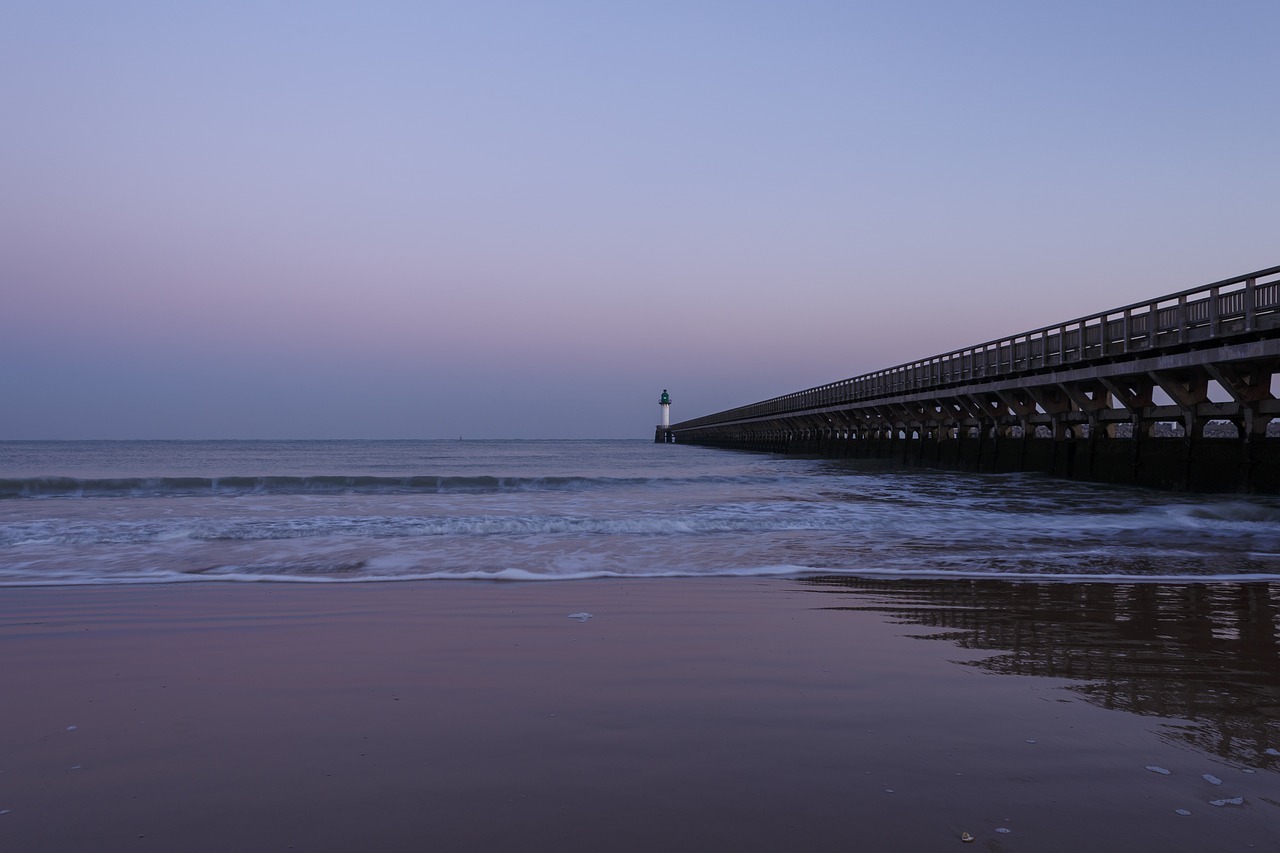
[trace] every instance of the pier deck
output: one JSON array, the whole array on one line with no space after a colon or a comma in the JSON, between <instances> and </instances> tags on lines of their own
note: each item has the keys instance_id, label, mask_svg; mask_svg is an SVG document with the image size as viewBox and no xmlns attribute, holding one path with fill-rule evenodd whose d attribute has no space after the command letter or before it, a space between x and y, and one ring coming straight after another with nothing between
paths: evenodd
<instances>
[{"instance_id":1,"label":"pier deck","mask_svg":"<svg viewBox=\"0 0 1280 853\"><path fill-rule=\"evenodd\" d=\"M1039 471L1057 476L1192 490L1280 492L1280 436L1268 438L1268 427L1280 414L1272 383L1280 368L1280 270L1278 266L671 425L668 436L675 442L784 453L899 460L905 463L988 471Z\"/></svg>"}]
</instances>

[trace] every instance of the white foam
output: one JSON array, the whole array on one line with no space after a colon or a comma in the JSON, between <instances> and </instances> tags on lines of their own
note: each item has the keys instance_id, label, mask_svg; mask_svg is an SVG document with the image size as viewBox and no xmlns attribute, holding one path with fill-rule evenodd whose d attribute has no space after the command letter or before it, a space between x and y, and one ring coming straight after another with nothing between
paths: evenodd
<instances>
[{"instance_id":1,"label":"white foam","mask_svg":"<svg viewBox=\"0 0 1280 853\"><path fill-rule=\"evenodd\" d=\"M188 573L158 569L134 574L105 574L91 570L83 572L72 571L61 577L32 573L0 580L0 587L44 587L226 582L271 583L375 583L438 580L525 581L570 581L603 579L724 578L798 578L817 575L870 579L954 579L1044 583L1152 584L1194 586L1223 583L1280 583L1280 574L1150 575L874 569L854 570L802 565L765 565L750 567L708 566L704 568L623 571L607 570L560 572L520 568L363 574L341 576L306 574L280 574L257 571L250 573L238 566L226 566L202 573ZM1269 749L1266 754L1280 757L1280 751Z\"/></svg>"},{"instance_id":2,"label":"white foam","mask_svg":"<svg viewBox=\"0 0 1280 853\"><path fill-rule=\"evenodd\" d=\"M1171 771L1165 768L1153 765L1147 765L1144 769L1162 775L1171 775Z\"/></svg>"},{"instance_id":3,"label":"white foam","mask_svg":"<svg viewBox=\"0 0 1280 853\"><path fill-rule=\"evenodd\" d=\"M568 614L568 618L577 620L580 622L585 622L592 618L593 614L586 612L579 612L577 613Z\"/></svg>"},{"instance_id":4,"label":"white foam","mask_svg":"<svg viewBox=\"0 0 1280 853\"><path fill-rule=\"evenodd\" d=\"M1211 774L1205 773L1202 777L1203 779L1213 785L1220 785L1223 783L1221 779Z\"/></svg>"},{"instance_id":5,"label":"white foam","mask_svg":"<svg viewBox=\"0 0 1280 853\"><path fill-rule=\"evenodd\" d=\"M1209 803L1214 806L1219 807L1230 805L1243 805L1244 801L1243 797L1235 797L1235 798L1211 800Z\"/></svg>"}]
</instances>

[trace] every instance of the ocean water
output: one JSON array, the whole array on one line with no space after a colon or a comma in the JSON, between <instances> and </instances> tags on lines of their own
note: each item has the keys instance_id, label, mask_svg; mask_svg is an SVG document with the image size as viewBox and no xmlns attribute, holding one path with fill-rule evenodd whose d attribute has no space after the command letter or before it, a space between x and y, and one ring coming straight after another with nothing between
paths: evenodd
<instances>
[{"instance_id":1,"label":"ocean water","mask_svg":"<svg viewBox=\"0 0 1280 853\"><path fill-rule=\"evenodd\" d=\"M559 580L607 577L753 576L990 577L1060 580L1280 580L1280 501L1272 498L1189 495L1051 480L1031 475L975 475L623 441L396 441L0 442L0 585L108 584L227 581L346 582L422 579Z\"/></svg>"}]
</instances>

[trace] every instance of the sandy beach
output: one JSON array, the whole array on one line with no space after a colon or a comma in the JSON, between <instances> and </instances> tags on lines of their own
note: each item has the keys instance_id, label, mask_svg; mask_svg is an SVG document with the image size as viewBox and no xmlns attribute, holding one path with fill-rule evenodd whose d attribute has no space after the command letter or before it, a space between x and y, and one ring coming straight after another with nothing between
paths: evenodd
<instances>
[{"instance_id":1,"label":"sandy beach","mask_svg":"<svg viewBox=\"0 0 1280 853\"><path fill-rule=\"evenodd\" d=\"M1272 850L1280 844L1280 736L1276 729L1275 591L1265 584L1163 592L1156 587L1050 584L677 579L556 583L228 584L4 589L0 629L5 697L0 747L0 851L674 850Z\"/></svg>"}]
</instances>

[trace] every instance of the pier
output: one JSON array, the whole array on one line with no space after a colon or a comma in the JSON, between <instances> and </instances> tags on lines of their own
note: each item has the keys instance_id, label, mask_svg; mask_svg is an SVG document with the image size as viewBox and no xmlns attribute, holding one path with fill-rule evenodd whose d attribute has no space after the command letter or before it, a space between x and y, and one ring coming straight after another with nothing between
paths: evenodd
<instances>
[{"instance_id":1,"label":"pier","mask_svg":"<svg viewBox=\"0 0 1280 853\"><path fill-rule=\"evenodd\" d=\"M1060 477L1198 491L1280 492L1280 436L1267 428L1280 414L1272 382L1280 367L1280 270L1278 266L670 425L664 438L672 442L768 452L846 458L894 460L903 464L988 472L1039 472Z\"/></svg>"}]
</instances>

